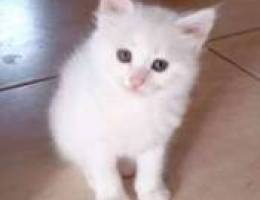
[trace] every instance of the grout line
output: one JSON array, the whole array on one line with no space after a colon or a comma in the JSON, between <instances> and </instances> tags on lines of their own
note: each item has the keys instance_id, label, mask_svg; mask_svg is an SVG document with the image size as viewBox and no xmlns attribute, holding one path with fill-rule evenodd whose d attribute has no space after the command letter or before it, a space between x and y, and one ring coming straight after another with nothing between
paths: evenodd
<instances>
[{"instance_id":1,"label":"grout line","mask_svg":"<svg viewBox=\"0 0 260 200\"><path fill-rule=\"evenodd\" d=\"M0 92L6 91L9 90L18 88L27 86L35 84L42 82L43 82L55 79L57 78L57 75L52 76L39 79L32 80L30 81L17 84L8 86L1 88L0 87Z\"/></svg>"},{"instance_id":2,"label":"grout line","mask_svg":"<svg viewBox=\"0 0 260 200\"><path fill-rule=\"evenodd\" d=\"M234 61L225 56L212 48L213 47L208 47L208 50L220 58L224 60L236 67L241 71L244 73L245 73L255 80L260 82L260 77L249 71L245 69L237 63Z\"/></svg>"},{"instance_id":3,"label":"grout line","mask_svg":"<svg viewBox=\"0 0 260 200\"><path fill-rule=\"evenodd\" d=\"M256 27L254 28L248 29L243 31L231 33L226 35L220 36L218 36L209 40L208 42L211 43L209 42L213 42L229 38L231 37L243 35L247 33L255 32L260 31L260 27Z\"/></svg>"}]
</instances>

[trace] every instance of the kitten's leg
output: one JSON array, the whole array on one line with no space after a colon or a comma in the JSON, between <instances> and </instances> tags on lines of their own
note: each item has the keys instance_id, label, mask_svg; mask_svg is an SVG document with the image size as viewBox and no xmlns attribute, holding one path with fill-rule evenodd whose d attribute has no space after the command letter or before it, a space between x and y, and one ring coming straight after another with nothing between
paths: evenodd
<instances>
[{"instance_id":1,"label":"kitten's leg","mask_svg":"<svg viewBox=\"0 0 260 200\"><path fill-rule=\"evenodd\" d=\"M159 146L144 153L140 155L137 159L137 175L136 179L135 188L139 198L139 200L169 200L170 198L170 193L166 187L163 181L162 173L163 173L164 150L164 146Z\"/></svg>"},{"instance_id":2,"label":"kitten's leg","mask_svg":"<svg viewBox=\"0 0 260 200\"><path fill-rule=\"evenodd\" d=\"M87 168L85 169L85 173L91 187L94 191L95 192L96 200L126 200L128 199L123 187L122 183L121 178L117 169L116 164L116 157L109 155L109 152L101 151L100 152L100 148L98 151L92 151L92 156L88 158Z\"/></svg>"}]
</instances>

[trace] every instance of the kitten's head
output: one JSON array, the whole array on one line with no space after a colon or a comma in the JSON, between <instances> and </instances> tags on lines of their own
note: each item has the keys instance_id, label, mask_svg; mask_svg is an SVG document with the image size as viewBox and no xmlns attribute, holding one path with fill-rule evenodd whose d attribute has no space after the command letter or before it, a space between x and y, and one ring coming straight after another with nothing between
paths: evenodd
<instances>
[{"instance_id":1,"label":"kitten's head","mask_svg":"<svg viewBox=\"0 0 260 200\"><path fill-rule=\"evenodd\" d=\"M134 3L130 0L100 0L100 4L96 14L97 16L97 28L95 33L96 39L94 45L99 56L99 61L105 64L106 72L119 85L132 92L147 94L152 94L170 87L175 87L180 90L182 86L188 85L192 80L197 71L197 67L196 63L202 47L212 29L215 17L215 10L210 8L187 14L178 14L163 8L142 5Z\"/></svg>"}]
</instances>

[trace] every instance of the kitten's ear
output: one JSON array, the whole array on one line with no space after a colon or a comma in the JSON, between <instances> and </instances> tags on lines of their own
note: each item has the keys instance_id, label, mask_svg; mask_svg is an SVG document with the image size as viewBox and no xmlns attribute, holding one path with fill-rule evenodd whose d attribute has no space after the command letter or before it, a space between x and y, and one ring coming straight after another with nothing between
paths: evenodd
<instances>
[{"instance_id":1,"label":"kitten's ear","mask_svg":"<svg viewBox=\"0 0 260 200\"><path fill-rule=\"evenodd\" d=\"M199 46L200 47L202 46L208 37L208 36L210 32L213 27L216 17L216 9L214 8L207 8L188 15L184 16L177 20L175 24L177 28L183 35L188 37L193 41L190 41Z\"/></svg>"},{"instance_id":2,"label":"kitten's ear","mask_svg":"<svg viewBox=\"0 0 260 200\"><path fill-rule=\"evenodd\" d=\"M114 13L122 13L132 11L134 9L134 5L132 1L133 0L100 0L100 2L98 10L101 13L111 12Z\"/></svg>"}]
</instances>

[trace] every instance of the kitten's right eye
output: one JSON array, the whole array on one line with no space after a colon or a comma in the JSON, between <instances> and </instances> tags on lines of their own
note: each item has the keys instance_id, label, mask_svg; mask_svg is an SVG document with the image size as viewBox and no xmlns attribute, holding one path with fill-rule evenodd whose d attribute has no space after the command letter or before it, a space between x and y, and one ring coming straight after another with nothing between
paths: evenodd
<instances>
[{"instance_id":1,"label":"kitten's right eye","mask_svg":"<svg viewBox=\"0 0 260 200\"><path fill-rule=\"evenodd\" d=\"M123 63L127 63L131 62L132 58L132 55L130 51L126 49L119 49L117 52L117 57L119 61Z\"/></svg>"}]
</instances>

